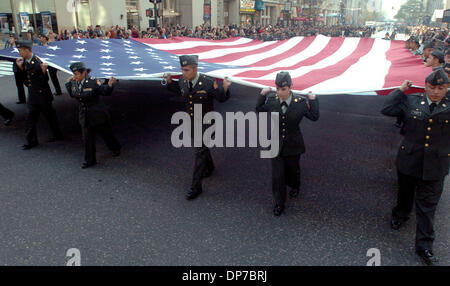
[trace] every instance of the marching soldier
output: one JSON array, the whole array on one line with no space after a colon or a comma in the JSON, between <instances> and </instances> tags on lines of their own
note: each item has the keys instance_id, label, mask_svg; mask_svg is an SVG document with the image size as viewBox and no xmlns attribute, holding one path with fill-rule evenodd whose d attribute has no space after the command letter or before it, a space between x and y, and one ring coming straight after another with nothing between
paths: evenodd
<instances>
[{"instance_id":1,"label":"marching soldier","mask_svg":"<svg viewBox=\"0 0 450 286\"><path fill-rule=\"evenodd\" d=\"M413 82L406 80L399 89L392 92L387 98L381 111L384 115L391 116L403 115L405 119L405 137L399 149L396 162L398 178L398 190L397 203L392 212L391 228L398 230L408 219L415 200L416 208L416 239L415 244L416 252L428 266L437 262L432 249L435 236L433 226L434 214L443 190L444 180L449 171L450 151L450 99L446 96L449 80L443 69L437 69L426 78L425 94L416 94L404 95Z\"/></svg>"},{"instance_id":2,"label":"marching soldier","mask_svg":"<svg viewBox=\"0 0 450 286\"><path fill-rule=\"evenodd\" d=\"M431 42L425 42L423 48L423 52L422 59L423 57L423 62L426 63L429 56L433 51L434 49L434 44Z\"/></svg>"},{"instance_id":3,"label":"marching soldier","mask_svg":"<svg viewBox=\"0 0 450 286\"><path fill-rule=\"evenodd\" d=\"M229 86L232 84L226 77L221 88L211 77L198 73L198 56L192 55L180 56L180 62L182 71L182 75L178 82L173 81L169 73L166 77L169 90L182 95L185 100L186 109L192 119L194 119L194 105L201 105L202 109L202 121L205 114L214 110L214 99L220 102L224 102L228 100L230 96ZM194 199L202 193L202 179L210 176L214 170L214 165L210 151L202 142L202 147L195 147L195 163L191 188L187 192L185 197L189 200ZM210 124L202 124L202 134L213 122ZM193 128L194 124L192 121L192 138L194 135Z\"/></svg>"},{"instance_id":4,"label":"marching soldier","mask_svg":"<svg viewBox=\"0 0 450 286\"><path fill-rule=\"evenodd\" d=\"M59 126L57 115L52 105L53 98L48 81L47 64L42 62L32 53L32 41L17 41L16 45L22 58L16 60L17 67L23 72L25 84L28 86L28 99L27 99L28 115L26 121L26 137L27 143L23 146L23 150L28 150L38 146L37 128L36 127L41 112L47 120L51 129L53 137L51 137L47 142L53 142L63 140L63 136Z\"/></svg>"},{"instance_id":5,"label":"marching soldier","mask_svg":"<svg viewBox=\"0 0 450 286\"><path fill-rule=\"evenodd\" d=\"M18 67L16 62L14 62L13 65L13 69L15 80L16 85L18 93L18 101L15 103L20 104L26 104L26 98L24 84L25 86L23 71Z\"/></svg>"},{"instance_id":6,"label":"marching soldier","mask_svg":"<svg viewBox=\"0 0 450 286\"><path fill-rule=\"evenodd\" d=\"M0 117L1 115L4 119L4 124L5 126L9 126L11 124L14 117L14 112L6 108L0 103Z\"/></svg>"},{"instance_id":7,"label":"marching soldier","mask_svg":"<svg viewBox=\"0 0 450 286\"><path fill-rule=\"evenodd\" d=\"M67 79L66 88L70 96L79 101L79 121L82 128L83 140L85 147L85 161L82 166L83 170L97 164L96 157L96 146L95 137L97 133L102 137L105 142L113 157L119 157L121 150L121 146L114 134L112 128L110 121L110 116L106 106L101 100L101 96L110 96L113 90L113 85L116 81L114 77L110 78L107 85L102 84L99 80L89 76L89 71L83 62L77 62L69 66L74 75Z\"/></svg>"},{"instance_id":8,"label":"marching soldier","mask_svg":"<svg viewBox=\"0 0 450 286\"><path fill-rule=\"evenodd\" d=\"M257 99L256 112L279 112L279 125L280 150L277 156L272 159L272 187L275 203L273 211L275 216L279 216L284 212L286 197L286 186L290 186L290 197L295 198L298 196L300 187L300 157L305 151L305 147L303 137L299 125L304 116L315 122L319 119L319 104L318 100L314 94L308 93L307 99L298 95L293 94L291 90L292 86L292 80L289 72L281 72L277 74L275 83L277 88L276 93L272 92L269 88L263 89Z\"/></svg>"},{"instance_id":9,"label":"marching soldier","mask_svg":"<svg viewBox=\"0 0 450 286\"><path fill-rule=\"evenodd\" d=\"M26 98L24 84L24 80L23 71L20 70L17 66L16 62L13 62L13 71L16 85L18 93L18 99L17 104L26 104ZM12 47L16 47L16 45L17 38L14 34L10 34L10 38L8 42L6 43L9 45L4 47L6 48Z\"/></svg>"},{"instance_id":10,"label":"marching soldier","mask_svg":"<svg viewBox=\"0 0 450 286\"><path fill-rule=\"evenodd\" d=\"M430 67L432 67L434 72L437 68L442 68L444 63L445 63L445 57L444 52L439 49L435 48L428 57L426 61L425 66Z\"/></svg>"},{"instance_id":11,"label":"marching soldier","mask_svg":"<svg viewBox=\"0 0 450 286\"><path fill-rule=\"evenodd\" d=\"M62 95L61 87L57 76L57 69L49 66L48 69L49 74L55 90L54 96L58 96ZM48 38L47 36L42 34L42 35L39 36L39 40L40 40L42 46L48 46Z\"/></svg>"}]
</instances>

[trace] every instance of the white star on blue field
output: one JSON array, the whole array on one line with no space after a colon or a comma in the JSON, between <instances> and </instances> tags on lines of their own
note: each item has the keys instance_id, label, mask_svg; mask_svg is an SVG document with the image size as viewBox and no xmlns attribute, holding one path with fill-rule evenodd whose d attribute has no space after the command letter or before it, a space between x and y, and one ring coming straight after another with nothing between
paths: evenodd
<instances>
[{"instance_id":1,"label":"white star on blue field","mask_svg":"<svg viewBox=\"0 0 450 286\"><path fill-rule=\"evenodd\" d=\"M47 47L41 46L34 46L33 51L41 60L56 68L70 72L69 67L71 63L82 61L92 70L90 75L100 78L107 78L113 76L117 78L143 79L152 77L166 73L180 73L180 66L179 57L170 53L152 48L142 43L132 40L111 39L107 40L95 40L84 39L78 40L60 41L52 43ZM199 61L199 70L204 73L225 68L238 68L240 67L203 62ZM0 58L10 60L19 57L17 49L8 49L0 50Z\"/></svg>"}]
</instances>

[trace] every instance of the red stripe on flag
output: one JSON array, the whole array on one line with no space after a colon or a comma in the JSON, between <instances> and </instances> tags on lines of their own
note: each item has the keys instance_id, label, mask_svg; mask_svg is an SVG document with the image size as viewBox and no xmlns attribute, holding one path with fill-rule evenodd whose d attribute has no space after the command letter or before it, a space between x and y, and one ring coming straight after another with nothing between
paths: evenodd
<instances>
[{"instance_id":1,"label":"red stripe on flag","mask_svg":"<svg viewBox=\"0 0 450 286\"><path fill-rule=\"evenodd\" d=\"M386 55L387 60L392 63L388 73L385 78L384 88L399 87L406 80L411 80L414 85L424 86L425 82L425 78L432 72L432 68L424 66L422 58L419 56L412 55L410 51L407 49L405 47L404 41L394 40L396 41L391 41L391 46ZM410 72L412 68L414 68L414 72Z\"/></svg>"},{"instance_id":2,"label":"red stripe on flag","mask_svg":"<svg viewBox=\"0 0 450 286\"><path fill-rule=\"evenodd\" d=\"M272 57L264 59L260 61L250 65L252 67L259 67L268 66L276 63L282 60L290 57L295 55L299 53L308 47L315 39L315 37L306 37L301 41L297 44L297 45L285 52L280 54L276 54Z\"/></svg>"},{"instance_id":3,"label":"red stripe on flag","mask_svg":"<svg viewBox=\"0 0 450 286\"><path fill-rule=\"evenodd\" d=\"M205 62L216 63L224 63L233 61L237 60L246 56L260 54L258 53L263 53L277 48L279 46L287 42L287 40L282 40L284 41L278 41L274 43L264 47L254 50L250 51L246 51L234 53L231 53L227 55L215 58L212 58L204 60Z\"/></svg>"},{"instance_id":4,"label":"red stripe on flag","mask_svg":"<svg viewBox=\"0 0 450 286\"><path fill-rule=\"evenodd\" d=\"M322 69L314 70L304 75L299 77L293 78L293 90L303 90L313 86L322 82L336 77L342 74L351 66L359 60L359 58L364 56L369 53L374 43L374 39L365 39L359 41L358 45L354 52L342 60L331 66ZM267 80L248 80L257 83L273 86L274 82Z\"/></svg>"},{"instance_id":5,"label":"red stripe on flag","mask_svg":"<svg viewBox=\"0 0 450 286\"><path fill-rule=\"evenodd\" d=\"M425 89L424 88L412 87L408 89L409 90L405 92L405 94L420 93L424 93L425 91ZM391 88L389 89L385 89L377 91L376 90L377 95L381 95L385 96L389 94L391 92L397 89L398 88Z\"/></svg>"},{"instance_id":6,"label":"red stripe on flag","mask_svg":"<svg viewBox=\"0 0 450 286\"><path fill-rule=\"evenodd\" d=\"M335 53L341 46L345 38L340 37L338 38L332 38L324 49L316 55L299 62L291 66L280 67L268 70L262 71L249 71L243 72L234 76L249 78L255 78L262 77L268 74L279 71L284 70L288 70L286 71L293 70L299 68L303 66L311 66L328 57ZM314 38L316 37L311 37Z\"/></svg>"}]
</instances>

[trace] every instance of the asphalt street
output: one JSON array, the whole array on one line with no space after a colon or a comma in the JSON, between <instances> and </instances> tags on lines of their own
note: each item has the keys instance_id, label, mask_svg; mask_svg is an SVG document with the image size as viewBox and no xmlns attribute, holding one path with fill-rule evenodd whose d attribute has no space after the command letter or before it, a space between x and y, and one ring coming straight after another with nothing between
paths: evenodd
<instances>
[{"instance_id":1,"label":"asphalt street","mask_svg":"<svg viewBox=\"0 0 450 286\"><path fill-rule=\"evenodd\" d=\"M158 82L120 81L112 96L104 99L110 109L114 130L123 147L123 153L118 159L112 157L101 140L97 139L97 167L85 170L80 169L83 159L83 148L77 116L78 104L65 93L53 102L66 139L56 143L45 143L50 135L47 123L41 118L38 130L41 146L29 151L22 151L26 106L16 105L17 95L13 76L7 75L0 78L0 102L17 114L11 127L0 126L0 265L66 265L66 251L71 248L80 249L82 265L218 265L237 266L250 265L367 265L367 251L372 248L380 249L382 265L422 265L414 252L415 214L401 231L391 230L389 225L390 213L396 199L396 177L394 161L401 138L394 124L395 120L381 115L380 111L384 98L380 96L332 95L319 97L321 118L316 123L305 119L302 124L307 150L301 161L302 188L299 198L287 202L286 212L280 217L273 217L272 206L270 159L259 159L259 148L213 148L212 153L216 167L214 175L204 181L202 195L194 201L186 201L184 194L191 182L194 152L188 148L174 148L170 140L173 127L170 120L174 112L183 110L184 105L178 96L169 92ZM443 265L450 265L449 243L450 239L450 183L448 179L435 217L436 238L434 250ZM215 104L218 112L253 111L259 90L234 84L231 88L232 96L228 102ZM59 73L61 85L69 75Z\"/></svg>"}]
</instances>

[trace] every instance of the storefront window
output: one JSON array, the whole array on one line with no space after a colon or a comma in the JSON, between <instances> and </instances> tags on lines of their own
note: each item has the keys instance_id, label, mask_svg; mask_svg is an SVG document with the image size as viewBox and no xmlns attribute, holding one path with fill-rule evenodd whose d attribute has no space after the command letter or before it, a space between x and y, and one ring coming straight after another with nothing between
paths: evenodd
<instances>
[{"instance_id":1,"label":"storefront window","mask_svg":"<svg viewBox=\"0 0 450 286\"><path fill-rule=\"evenodd\" d=\"M36 26L35 19L33 11L33 5L31 0L22 0L18 1L13 1L15 6L15 10L17 17L19 33L22 37L31 40L33 35L36 31L35 30ZM32 34L28 34L31 30Z\"/></svg>"},{"instance_id":2,"label":"storefront window","mask_svg":"<svg viewBox=\"0 0 450 286\"><path fill-rule=\"evenodd\" d=\"M89 0L80 0L78 6L77 19L78 23L78 27L82 29L86 29L87 27L92 25L91 19L90 6Z\"/></svg>"},{"instance_id":3,"label":"storefront window","mask_svg":"<svg viewBox=\"0 0 450 286\"><path fill-rule=\"evenodd\" d=\"M0 1L0 36L4 37L11 32L15 32L14 25L12 17L12 11L10 3L10 1Z\"/></svg>"},{"instance_id":4,"label":"storefront window","mask_svg":"<svg viewBox=\"0 0 450 286\"><path fill-rule=\"evenodd\" d=\"M254 15L250 14L241 14L241 26L252 26L254 23Z\"/></svg>"},{"instance_id":5,"label":"storefront window","mask_svg":"<svg viewBox=\"0 0 450 286\"><path fill-rule=\"evenodd\" d=\"M255 3L255 1L253 0L240 0L240 14L241 12L240 20L240 24L244 26L250 26L254 24Z\"/></svg>"},{"instance_id":6,"label":"storefront window","mask_svg":"<svg viewBox=\"0 0 450 286\"><path fill-rule=\"evenodd\" d=\"M139 0L127 0L126 3L127 19L127 23L128 29L130 29L134 26L136 26L138 30L140 30L139 13Z\"/></svg>"},{"instance_id":7,"label":"storefront window","mask_svg":"<svg viewBox=\"0 0 450 286\"><path fill-rule=\"evenodd\" d=\"M55 3L55 0L4 0L0 2L0 35L5 35L9 33L14 33L24 37L30 30L34 35L42 33L47 34L50 30L56 31L57 27ZM12 17L15 12L16 18ZM13 7L10 6L12 2Z\"/></svg>"},{"instance_id":8,"label":"storefront window","mask_svg":"<svg viewBox=\"0 0 450 286\"><path fill-rule=\"evenodd\" d=\"M39 32L47 35L51 31L56 32L57 30L56 10L54 1L50 0L35 0L36 21Z\"/></svg>"}]
</instances>

